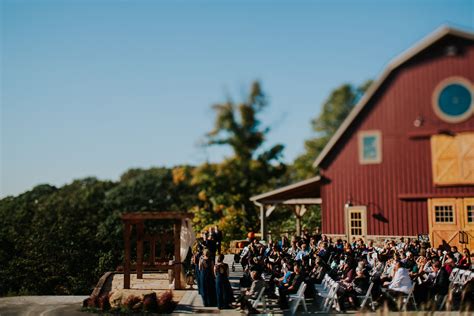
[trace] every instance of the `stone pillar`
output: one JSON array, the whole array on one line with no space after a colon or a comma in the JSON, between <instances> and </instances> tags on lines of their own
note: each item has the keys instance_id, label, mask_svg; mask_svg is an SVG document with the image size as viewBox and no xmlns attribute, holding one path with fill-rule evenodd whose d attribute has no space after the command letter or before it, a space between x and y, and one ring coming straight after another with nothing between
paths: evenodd
<instances>
[{"instance_id":1,"label":"stone pillar","mask_svg":"<svg viewBox=\"0 0 474 316\"><path fill-rule=\"evenodd\" d=\"M130 243L130 238L131 226L129 221L125 220L124 223L124 253L125 251L124 260L124 289L130 289L130 254L131 250Z\"/></svg>"}]
</instances>

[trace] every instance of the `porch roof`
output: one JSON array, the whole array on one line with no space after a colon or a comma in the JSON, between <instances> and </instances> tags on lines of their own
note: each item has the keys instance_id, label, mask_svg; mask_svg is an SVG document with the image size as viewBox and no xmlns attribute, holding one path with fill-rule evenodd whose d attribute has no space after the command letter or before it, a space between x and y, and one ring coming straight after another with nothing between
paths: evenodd
<instances>
[{"instance_id":1,"label":"porch roof","mask_svg":"<svg viewBox=\"0 0 474 316\"><path fill-rule=\"evenodd\" d=\"M322 180L320 176L315 176L315 177L292 184L267 192L251 197L250 200L255 203L268 204L296 204L300 205L309 204L322 204L320 188Z\"/></svg>"}]
</instances>

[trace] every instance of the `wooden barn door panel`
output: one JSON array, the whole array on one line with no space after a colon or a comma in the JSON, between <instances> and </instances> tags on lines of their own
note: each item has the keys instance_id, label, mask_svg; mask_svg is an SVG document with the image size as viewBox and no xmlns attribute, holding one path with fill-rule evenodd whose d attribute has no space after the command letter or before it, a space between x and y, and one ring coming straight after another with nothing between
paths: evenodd
<instances>
[{"instance_id":1,"label":"wooden barn door panel","mask_svg":"<svg viewBox=\"0 0 474 316\"><path fill-rule=\"evenodd\" d=\"M465 239L467 239L467 245L462 245L465 246L469 249L474 249L474 197L472 198L463 198L462 221L462 230L465 234Z\"/></svg>"},{"instance_id":2,"label":"wooden barn door panel","mask_svg":"<svg viewBox=\"0 0 474 316\"><path fill-rule=\"evenodd\" d=\"M434 183L439 184L450 184L457 183L460 177L459 162L459 147L455 137L444 135L436 135L431 138L432 157L433 179Z\"/></svg>"},{"instance_id":3,"label":"wooden barn door panel","mask_svg":"<svg viewBox=\"0 0 474 316\"><path fill-rule=\"evenodd\" d=\"M431 137L432 164L433 182L438 185L473 184L474 184L474 133L461 133L455 136L441 135L435 135Z\"/></svg>"},{"instance_id":4,"label":"wooden barn door panel","mask_svg":"<svg viewBox=\"0 0 474 316\"><path fill-rule=\"evenodd\" d=\"M435 247L448 244L452 246L454 245L459 246L459 231L461 231L462 223L461 213L460 211L463 207L462 200L451 198L449 199L431 199L428 201L429 211L429 219L430 233L432 244Z\"/></svg>"},{"instance_id":5,"label":"wooden barn door panel","mask_svg":"<svg viewBox=\"0 0 474 316\"><path fill-rule=\"evenodd\" d=\"M459 144L460 151L459 155L460 159L460 174L462 183L473 184L474 182L474 133L464 133L457 136Z\"/></svg>"}]
</instances>

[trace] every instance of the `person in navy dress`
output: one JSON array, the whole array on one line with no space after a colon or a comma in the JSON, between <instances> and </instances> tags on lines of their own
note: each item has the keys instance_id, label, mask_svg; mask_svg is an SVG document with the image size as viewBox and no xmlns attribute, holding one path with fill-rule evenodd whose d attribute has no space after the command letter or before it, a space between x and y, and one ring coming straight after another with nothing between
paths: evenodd
<instances>
[{"instance_id":1,"label":"person in navy dress","mask_svg":"<svg viewBox=\"0 0 474 316\"><path fill-rule=\"evenodd\" d=\"M226 309L231 308L231 304L233 300L233 291L230 284L229 279L229 268L228 264L224 263L224 255L220 254L217 259L217 263L214 267L214 269L216 280L216 285L217 305L219 309Z\"/></svg>"},{"instance_id":2,"label":"person in navy dress","mask_svg":"<svg viewBox=\"0 0 474 316\"><path fill-rule=\"evenodd\" d=\"M206 307L216 306L216 292L214 274L214 264L211 258L210 251L207 249L205 249L199 263L199 273L201 289L200 293L202 297L203 302Z\"/></svg>"}]
</instances>

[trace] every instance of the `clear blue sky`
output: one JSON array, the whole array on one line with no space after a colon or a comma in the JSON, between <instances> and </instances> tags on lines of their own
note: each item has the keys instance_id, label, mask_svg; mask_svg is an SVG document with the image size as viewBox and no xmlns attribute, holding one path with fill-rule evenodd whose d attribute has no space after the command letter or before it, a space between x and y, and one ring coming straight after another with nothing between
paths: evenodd
<instances>
[{"instance_id":1,"label":"clear blue sky","mask_svg":"<svg viewBox=\"0 0 474 316\"><path fill-rule=\"evenodd\" d=\"M304 150L304 140L312 136L310 120L318 114L322 103L332 89L345 82L359 84L370 78L376 78L390 60L441 25L446 24L473 31L473 1L241 1L17 1L1 0L1 177L0 196L22 193L40 183L61 185L86 176L115 180L130 167L172 166L179 164L200 164L206 161L218 161L230 151L217 148L204 149L197 144L212 127L214 116L209 106L225 99L230 94L238 101L254 79L260 79L271 103L262 116L263 124L273 126L266 145L282 142L285 146L285 161L290 162Z\"/></svg>"}]
</instances>

